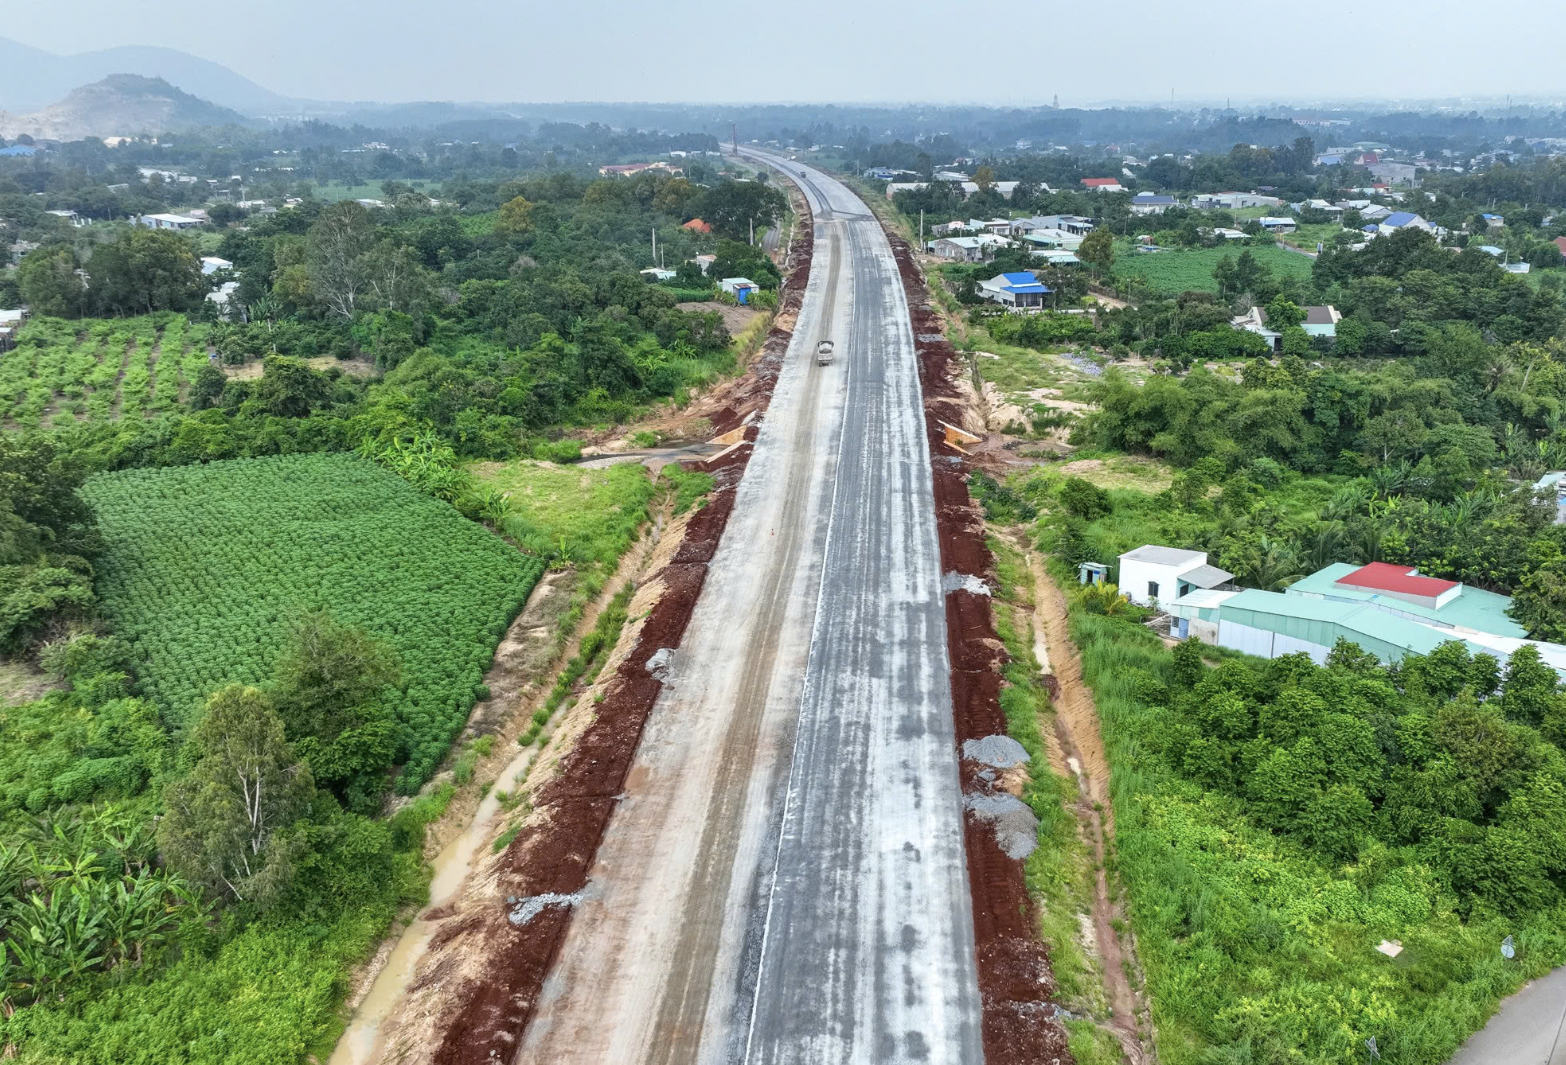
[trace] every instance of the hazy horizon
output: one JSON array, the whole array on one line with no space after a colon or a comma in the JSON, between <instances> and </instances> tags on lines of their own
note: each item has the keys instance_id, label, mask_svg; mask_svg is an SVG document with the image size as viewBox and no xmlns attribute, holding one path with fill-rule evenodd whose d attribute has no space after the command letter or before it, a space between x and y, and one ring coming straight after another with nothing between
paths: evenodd
<instances>
[{"instance_id":1,"label":"hazy horizon","mask_svg":"<svg viewBox=\"0 0 1566 1065\"><path fill-rule=\"evenodd\" d=\"M66 55L124 45L168 46L214 61L282 96L326 101L411 102L888 103L892 101L1039 107L1057 96L1066 107L1170 103L1185 107L1239 103L1334 103L1566 97L1566 81L1552 52L1566 21L1561 5L1529 0L1486 10L1482 26L1455 0L1394 0L1375 6L1328 1L1295 26L1234 0L1204 7L1201 24L1177 9L1137 0L1058 31L984 22L933 0L910 0L891 12L836 0L801 0L792 8L802 31L775 30L779 53L796 53L758 65L754 27L734 9L705 1L678 13L608 0L584 18L579 9L509 4L496 0L454 0L438 11L397 0L379 5L384 15L371 23L349 11L300 0L279 0L258 12L216 8L196 0L160 0L157 16L124 25L121 5L105 0L57 0L10 11L1 34L33 47ZM1499 44L1505 48L1505 72L1476 57ZM1019 43L993 44L998 30Z\"/></svg>"}]
</instances>

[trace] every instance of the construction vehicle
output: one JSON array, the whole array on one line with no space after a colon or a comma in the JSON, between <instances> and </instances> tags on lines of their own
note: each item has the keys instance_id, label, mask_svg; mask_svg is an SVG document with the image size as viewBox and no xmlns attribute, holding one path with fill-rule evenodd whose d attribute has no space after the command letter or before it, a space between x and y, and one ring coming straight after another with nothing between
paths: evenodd
<instances>
[{"instance_id":1,"label":"construction vehicle","mask_svg":"<svg viewBox=\"0 0 1566 1065\"><path fill-rule=\"evenodd\" d=\"M834 356L834 342L830 340L823 340L818 343L816 354L816 361L818 365L828 365L832 363Z\"/></svg>"}]
</instances>

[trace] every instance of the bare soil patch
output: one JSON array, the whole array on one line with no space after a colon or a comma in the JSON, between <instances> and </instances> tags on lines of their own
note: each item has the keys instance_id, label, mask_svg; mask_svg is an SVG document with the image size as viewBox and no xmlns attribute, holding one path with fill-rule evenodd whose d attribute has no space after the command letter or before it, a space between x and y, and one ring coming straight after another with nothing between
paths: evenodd
<instances>
[{"instance_id":1,"label":"bare soil patch","mask_svg":"<svg viewBox=\"0 0 1566 1065\"><path fill-rule=\"evenodd\" d=\"M682 302L675 305L677 309L696 313L717 312L722 318L730 333L736 335L744 331L762 313L756 309L717 301Z\"/></svg>"},{"instance_id":2,"label":"bare soil patch","mask_svg":"<svg viewBox=\"0 0 1566 1065\"><path fill-rule=\"evenodd\" d=\"M264 370L264 362L260 358L236 365L226 364L219 364L226 377L231 380L251 380L260 378Z\"/></svg>"},{"instance_id":3,"label":"bare soil patch","mask_svg":"<svg viewBox=\"0 0 1566 1065\"><path fill-rule=\"evenodd\" d=\"M1078 784L1078 801L1074 810L1082 836L1093 850L1094 868L1091 935L1083 935L1085 948L1098 958L1112 1015L1108 1023L1132 1065L1155 1061L1150 1014L1145 1001L1138 993L1127 970L1136 966L1134 941L1128 930L1124 937L1116 929L1126 926L1124 909L1109 888L1108 870L1114 847L1114 815L1108 792L1109 768L1092 693L1083 680L1079 652L1070 636L1067 601L1040 558L1029 549L1028 556L1034 578L1036 618L1045 643L1049 669L1056 682L1051 693L1055 711L1055 745L1050 749L1053 767L1057 748Z\"/></svg>"},{"instance_id":4,"label":"bare soil patch","mask_svg":"<svg viewBox=\"0 0 1566 1065\"><path fill-rule=\"evenodd\" d=\"M40 670L29 660L12 658L0 662L0 705L13 706L39 699L50 691L64 688L63 682L57 681Z\"/></svg>"}]
</instances>

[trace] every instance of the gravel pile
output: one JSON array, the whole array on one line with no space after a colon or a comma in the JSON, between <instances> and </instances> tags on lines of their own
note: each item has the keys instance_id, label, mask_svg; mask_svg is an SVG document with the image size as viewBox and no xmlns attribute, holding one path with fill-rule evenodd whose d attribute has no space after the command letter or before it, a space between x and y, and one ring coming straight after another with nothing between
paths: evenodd
<instances>
[{"instance_id":1,"label":"gravel pile","mask_svg":"<svg viewBox=\"0 0 1566 1065\"><path fill-rule=\"evenodd\" d=\"M992 794L970 794L965 797L965 806L980 818L993 826L998 845L1010 858L1017 860L1025 859L1037 846L1038 819L1031 809L1019 799L1007 793Z\"/></svg>"},{"instance_id":2,"label":"gravel pile","mask_svg":"<svg viewBox=\"0 0 1566 1065\"><path fill-rule=\"evenodd\" d=\"M991 735L965 741L962 746L962 757L997 769L1007 769L1028 763L1031 759L1025 748L1016 740L1006 735Z\"/></svg>"}]
</instances>

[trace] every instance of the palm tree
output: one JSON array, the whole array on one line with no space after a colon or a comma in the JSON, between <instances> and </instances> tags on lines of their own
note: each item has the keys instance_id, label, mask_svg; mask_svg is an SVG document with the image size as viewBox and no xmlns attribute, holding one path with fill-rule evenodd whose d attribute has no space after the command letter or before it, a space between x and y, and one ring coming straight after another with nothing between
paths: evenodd
<instances>
[{"instance_id":1,"label":"palm tree","mask_svg":"<svg viewBox=\"0 0 1566 1065\"><path fill-rule=\"evenodd\" d=\"M1355 522L1350 528L1358 559L1368 562L1381 561L1386 529L1380 520L1367 516Z\"/></svg>"},{"instance_id":2,"label":"palm tree","mask_svg":"<svg viewBox=\"0 0 1566 1065\"><path fill-rule=\"evenodd\" d=\"M1312 570L1317 571L1336 562L1344 561L1348 551L1344 524L1340 520L1317 523L1314 534L1306 547L1306 558Z\"/></svg>"},{"instance_id":3,"label":"palm tree","mask_svg":"<svg viewBox=\"0 0 1566 1065\"><path fill-rule=\"evenodd\" d=\"M1378 497L1387 498L1402 494L1412 477L1412 468L1407 460L1403 459L1394 464L1390 463L1376 468L1370 475L1372 485Z\"/></svg>"},{"instance_id":4,"label":"palm tree","mask_svg":"<svg viewBox=\"0 0 1566 1065\"><path fill-rule=\"evenodd\" d=\"M1321 513L1322 518L1331 521L1345 521L1365 512L1372 498L1372 489L1370 483L1360 479L1342 487L1333 496Z\"/></svg>"},{"instance_id":5,"label":"palm tree","mask_svg":"<svg viewBox=\"0 0 1566 1065\"><path fill-rule=\"evenodd\" d=\"M1243 574L1251 586L1264 590L1273 591L1280 590L1301 577L1298 557L1291 547L1265 536L1252 546L1244 557Z\"/></svg>"}]
</instances>

